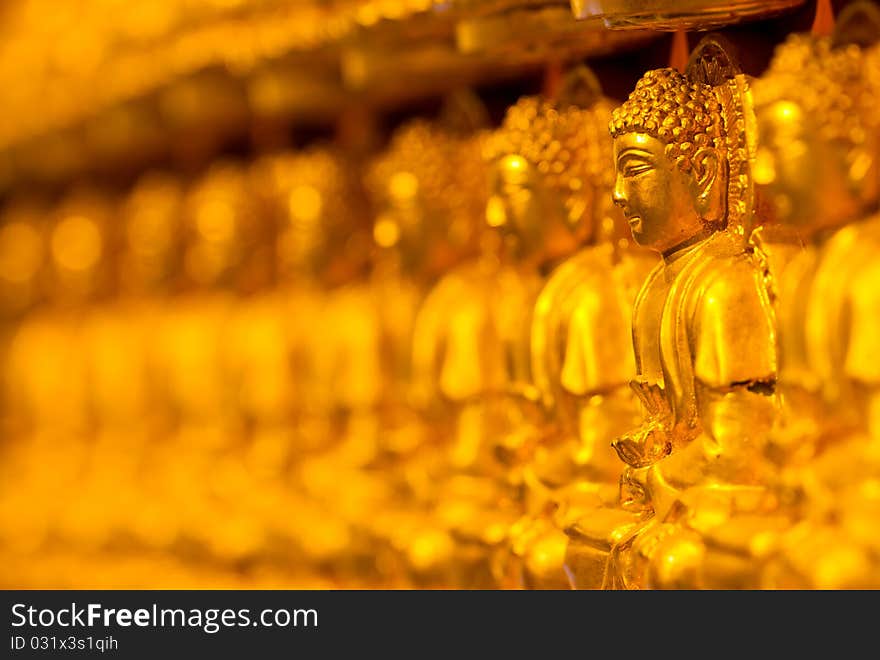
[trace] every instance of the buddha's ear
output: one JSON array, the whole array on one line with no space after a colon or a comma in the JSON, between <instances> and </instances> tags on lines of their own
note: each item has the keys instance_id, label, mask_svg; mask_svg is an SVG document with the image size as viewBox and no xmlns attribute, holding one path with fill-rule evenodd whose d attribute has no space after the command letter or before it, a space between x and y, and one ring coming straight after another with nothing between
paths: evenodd
<instances>
[{"instance_id":1,"label":"buddha's ear","mask_svg":"<svg viewBox=\"0 0 880 660\"><path fill-rule=\"evenodd\" d=\"M860 146L851 149L847 155L847 181L850 189L860 196L871 198L877 195L877 165L876 158L870 149Z\"/></svg>"},{"instance_id":2,"label":"buddha's ear","mask_svg":"<svg viewBox=\"0 0 880 660\"><path fill-rule=\"evenodd\" d=\"M596 216L595 201L596 194L591 185L583 185L578 193L567 197L564 205L567 227L575 234L584 239L589 237L592 229L591 224Z\"/></svg>"},{"instance_id":3,"label":"buddha's ear","mask_svg":"<svg viewBox=\"0 0 880 660\"><path fill-rule=\"evenodd\" d=\"M704 147L697 151L691 160L695 179L701 196L706 195L713 186L718 177L720 162L716 151L712 148Z\"/></svg>"},{"instance_id":4,"label":"buddha's ear","mask_svg":"<svg viewBox=\"0 0 880 660\"><path fill-rule=\"evenodd\" d=\"M698 205L702 216L706 217L717 201L721 182L723 178L721 170L722 164L715 149L704 147L696 152L691 160L693 171L694 183L696 184Z\"/></svg>"}]
</instances>

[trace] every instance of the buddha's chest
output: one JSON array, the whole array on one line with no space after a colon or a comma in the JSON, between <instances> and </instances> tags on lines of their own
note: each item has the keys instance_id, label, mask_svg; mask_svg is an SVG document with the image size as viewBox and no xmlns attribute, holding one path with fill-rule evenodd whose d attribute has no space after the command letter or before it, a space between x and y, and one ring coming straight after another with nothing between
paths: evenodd
<instances>
[{"instance_id":1,"label":"buddha's chest","mask_svg":"<svg viewBox=\"0 0 880 660\"><path fill-rule=\"evenodd\" d=\"M811 366L807 337L808 318L811 314L811 295L816 266L816 250L809 248L800 250L791 256L778 249L770 250L770 266L774 281L775 297L780 356L780 382L783 387L795 386L815 391L819 385L814 370Z\"/></svg>"},{"instance_id":2,"label":"buddha's chest","mask_svg":"<svg viewBox=\"0 0 880 660\"><path fill-rule=\"evenodd\" d=\"M638 376L644 380L663 385L665 381L666 367L669 361L668 348L670 341L666 316L675 311L670 309L672 282L661 275L650 280L640 294L633 314L633 330L634 348Z\"/></svg>"},{"instance_id":3,"label":"buddha's chest","mask_svg":"<svg viewBox=\"0 0 880 660\"><path fill-rule=\"evenodd\" d=\"M516 384L530 384L530 332L532 313L541 281L535 278L516 277L508 273L503 273L493 281L479 280L458 291L455 298L448 300L443 313L445 330L440 378L442 390L450 399L459 400L488 393L515 389Z\"/></svg>"}]
</instances>

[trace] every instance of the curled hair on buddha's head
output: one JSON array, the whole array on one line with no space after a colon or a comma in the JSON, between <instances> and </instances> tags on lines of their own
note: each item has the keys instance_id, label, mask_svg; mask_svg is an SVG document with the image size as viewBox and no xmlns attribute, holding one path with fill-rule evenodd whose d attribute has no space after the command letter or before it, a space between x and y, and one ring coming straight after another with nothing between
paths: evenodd
<instances>
[{"instance_id":1,"label":"curled hair on buddha's head","mask_svg":"<svg viewBox=\"0 0 880 660\"><path fill-rule=\"evenodd\" d=\"M797 107L813 124L823 139L840 142L851 148L860 147L869 131L876 131L880 122L880 116L877 112L878 90L871 78L877 75L871 60L872 52L864 50L854 43L835 46L831 38L819 38L808 35L794 34L778 47L767 71L755 84L755 99L757 104L764 106L778 102L787 102Z\"/></svg>"},{"instance_id":2,"label":"curled hair on buddha's head","mask_svg":"<svg viewBox=\"0 0 880 660\"><path fill-rule=\"evenodd\" d=\"M463 166L469 159L479 161L479 142L474 134L460 135L446 129L438 123L422 119L414 119L396 130L387 149L375 158L368 166L365 175L365 186L374 204L380 203L395 191L394 181L402 175L411 179L420 199L430 213L442 216L454 213L468 201L473 208L483 200L465 199L465 193L470 192L472 180L459 181Z\"/></svg>"},{"instance_id":3,"label":"curled hair on buddha's head","mask_svg":"<svg viewBox=\"0 0 880 660\"><path fill-rule=\"evenodd\" d=\"M609 127L612 138L627 133L645 133L665 143L667 156L685 173L691 172L693 164L692 158L700 149L709 148L723 150L726 145L724 137L724 125L721 105L711 85L690 81L686 76L671 68L648 71L638 82L634 90L623 104L613 111Z\"/></svg>"},{"instance_id":4,"label":"curled hair on buddha's head","mask_svg":"<svg viewBox=\"0 0 880 660\"><path fill-rule=\"evenodd\" d=\"M613 170L608 166L612 159L612 147L606 126L611 113L612 103L602 96L585 108L576 104L532 96L522 98L508 109L502 125L486 140L483 151L484 160L488 163L499 161L507 156L520 156L541 174L548 189L560 196L570 216L579 216L585 212L580 206L584 188L610 189L613 182Z\"/></svg>"}]
</instances>

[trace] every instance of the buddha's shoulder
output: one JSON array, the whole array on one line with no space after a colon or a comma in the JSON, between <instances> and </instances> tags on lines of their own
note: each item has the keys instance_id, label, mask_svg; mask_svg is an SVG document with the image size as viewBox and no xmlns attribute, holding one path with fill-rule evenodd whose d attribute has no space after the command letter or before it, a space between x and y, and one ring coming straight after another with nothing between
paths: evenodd
<instances>
[{"instance_id":1,"label":"buddha's shoulder","mask_svg":"<svg viewBox=\"0 0 880 660\"><path fill-rule=\"evenodd\" d=\"M662 263L657 253L642 249L631 249L622 251L621 257L616 266L615 273L618 279L628 286L640 286Z\"/></svg>"},{"instance_id":2,"label":"buddha's shoulder","mask_svg":"<svg viewBox=\"0 0 880 660\"><path fill-rule=\"evenodd\" d=\"M427 297L429 303L451 298L456 299L471 299L475 293L481 290L489 279L486 266L476 262L467 262L456 267L445 274L431 287Z\"/></svg>"},{"instance_id":3,"label":"buddha's shoulder","mask_svg":"<svg viewBox=\"0 0 880 660\"><path fill-rule=\"evenodd\" d=\"M335 289L328 294L323 304L322 315L329 326L337 326L337 332L341 332L345 328L351 328L355 324L360 324L371 321L377 316L378 309L370 288L366 283L358 282Z\"/></svg>"},{"instance_id":4,"label":"buddha's shoulder","mask_svg":"<svg viewBox=\"0 0 880 660\"><path fill-rule=\"evenodd\" d=\"M728 235L724 232L720 232L710 239L704 249L700 251L691 270L691 276L701 281L705 288L720 289L734 289L745 284L750 285L765 278L768 271L768 263L765 255L737 237Z\"/></svg>"},{"instance_id":5,"label":"buddha's shoulder","mask_svg":"<svg viewBox=\"0 0 880 660\"><path fill-rule=\"evenodd\" d=\"M567 296L571 291L577 288L610 279L614 265L611 252L603 246L591 246L581 250L567 259L552 271L541 291L540 296L542 300L554 299Z\"/></svg>"},{"instance_id":6,"label":"buddha's shoulder","mask_svg":"<svg viewBox=\"0 0 880 660\"><path fill-rule=\"evenodd\" d=\"M820 258L824 266L830 264L843 266L847 264L851 267L857 264L852 260L868 259L874 261L880 249L880 214L876 214L862 221L848 225L835 232L825 243L822 248Z\"/></svg>"},{"instance_id":7,"label":"buddha's shoulder","mask_svg":"<svg viewBox=\"0 0 880 660\"><path fill-rule=\"evenodd\" d=\"M521 316L526 315L535 303L538 292L538 284L517 277L515 273L497 264L474 262L461 265L441 278L420 305L417 315L425 323L451 327L464 323L468 325L494 323L497 318L507 319L510 315L506 312L512 309L523 309Z\"/></svg>"},{"instance_id":8,"label":"buddha's shoulder","mask_svg":"<svg viewBox=\"0 0 880 660\"><path fill-rule=\"evenodd\" d=\"M688 304L692 318L736 319L740 317L753 319L772 316L770 281L766 260L761 254L735 240L725 238L708 247L695 261L687 279Z\"/></svg>"}]
</instances>

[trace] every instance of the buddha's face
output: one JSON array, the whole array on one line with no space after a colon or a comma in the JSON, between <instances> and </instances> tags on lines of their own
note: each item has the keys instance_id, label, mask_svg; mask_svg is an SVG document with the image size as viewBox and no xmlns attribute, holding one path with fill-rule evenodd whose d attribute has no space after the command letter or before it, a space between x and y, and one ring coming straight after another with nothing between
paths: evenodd
<instances>
[{"instance_id":1,"label":"buddha's face","mask_svg":"<svg viewBox=\"0 0 880 660\"><path fill-rule=\"evenodd\" d=\"M185 250L185 266L187 274L198 286L215 286L223 283L232 273L237 261L240 233L236 208L231 197L221 187L212 185L201 191L194 201L186 239L187 243Z\"/></svg>"},{"instance_id":2,"label":"buddha's face","mask_svg":"<svg viewBox=\"0 0 880 660\"><path fill-rule=\"evenodd\" d=\"M83 209L84 212L73 212L60 218L51 231L49 249L56 280L57 289L56 293L69 301L81 300L93 295L104 284L101 280L107 273L102 271L107 267L104 229L97 217L88 213L88 209Z\"/></svg>"},{"instance_id":3,"label":"buddha's face","mask_svg":"<svg viewBox=\"0 0 880 660\"><path fill-rule=\"evenodd\" d=\"M321 241L322 219L324 212L324 199L320 191L314 186L303 184L292 187L288 195L285 221L281 228L277 243L277 251L282 273L286 275L302 270L311 271L319 267L321 260Z\"/></svg>"},{"instance_id":4,"label":"buddha's face","mask_svg":"<svg viewBox=\"0 0 880 660\"><path fill-rule=\"evenodd\" d=\"M142 290L156 287L172 275L177 265L181 238L178 220L180 211L179 198L173 192L156 187L143 191L128 207L125 218L124 231L123 284L135 290Z\"/></svg>"},{"instance_id":5,"label":"buddha's face","mask_svg":"<svg viewBox=\"0 0 880 660\"><path fill-rule=\"evenodd\" d=\"M799 105L784 100L757 107L760 141L754 172L755 182L763 187L773 205L776 219L781 223L807 233L844 222L857 212L859 204L855 190L848 180L852 172L846 147L823 138Z\"/></svg>"},{"instance_id":6,"label":"buddha's face","mask_svg":"<svg viewBox=\"0 0 880 660\"><path fill-rule=\"evenodd\" d=\"M546 228L552 224L556 224L561 214L561 203L549 194L539 172L527 161L519 155L507 155L495 164L493 175L493 190L487 204L486 218L489 225L501 231L508 239L508 244L514 244L518 253L531 252L543 246Z\"/></svg>"},{"instance_id":7,"label":"buddha's face","mask_svg":"<svg viewBox=\"0 0 880 660\"><path fill-rule=\"evenodd\" d=\"M701 199L708 201L716 184L717 161L714 155L704 154L702 176L685 173L666 155L665 143L645 133L625 133L614 139L614 152L616 175L612 196L615 203L622 208L636 243L664 254L705 231L704 217L713 218L719 210L710 208Z\"/></svg>"},{"instance_id":8,"label":"buddha's face","mask_svg":"<svg viewBox=\"0 0 880 660\"><path fill-rule=\"evenodd\" d=\"M13 212L5 214L0 225L0 314L17 313L23 311L38 298L40 281L45 255L44 237L39 223L41 216Z\"/></svg>"},{"instance_id":9,"label":"buddha's face","mask_svg":"<svg viewBox=\"0 0 880 660\"><path fill-rule=\"evenodd\" d=\"M430 223L426 222L424 205L419 179L412 172L400 170L388 178L384 202L374 223L373 232L374 241L381 248L394 251L398 256L404 269L410 272L417 270L426 258L426 232Z\"/></svg>"}]
</instances>

